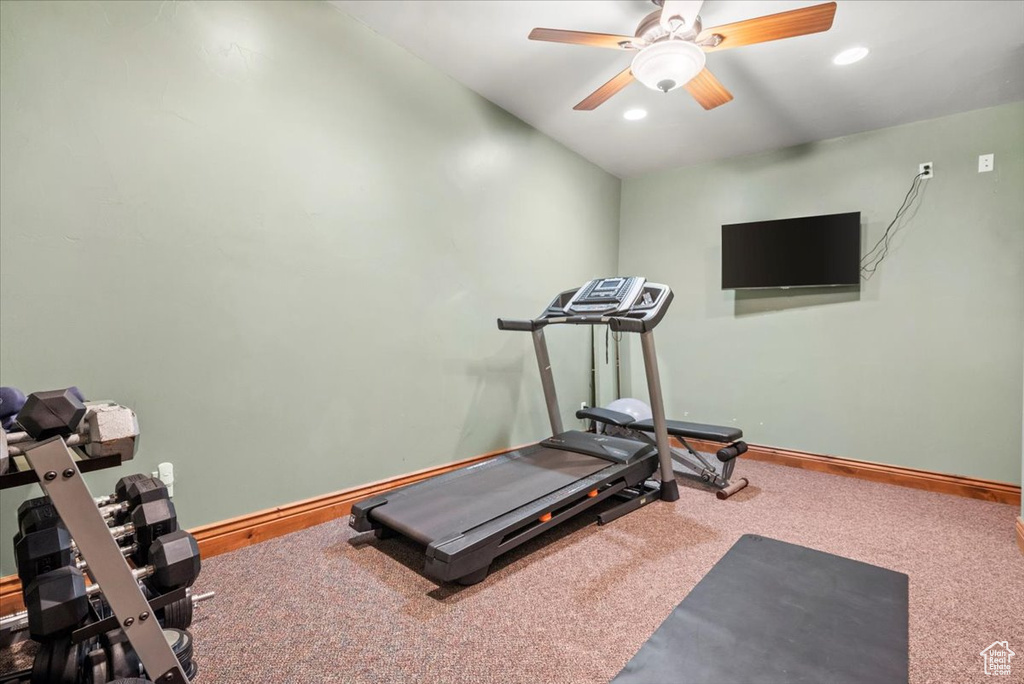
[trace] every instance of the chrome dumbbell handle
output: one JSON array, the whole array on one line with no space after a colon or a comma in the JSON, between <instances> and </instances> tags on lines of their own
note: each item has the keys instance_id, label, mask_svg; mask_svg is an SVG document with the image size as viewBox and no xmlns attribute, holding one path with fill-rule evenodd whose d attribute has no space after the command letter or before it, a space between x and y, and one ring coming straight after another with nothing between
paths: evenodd
<instances>
[{"instance_id":1,"label":"chrome dumbbell handle","mask_svg":"<svg viewBox=\"0 0 1024 684\"><path fill-rule=\"evenodd\" d=\"M122 555L129 556L138 551L138 545L133 543L131 545L120 547ZM80 570L87 571L88 566L85 560L81 558L77 551L76 547L73 552L77 556L76 565Z\"/></svg>"}]
</instances>

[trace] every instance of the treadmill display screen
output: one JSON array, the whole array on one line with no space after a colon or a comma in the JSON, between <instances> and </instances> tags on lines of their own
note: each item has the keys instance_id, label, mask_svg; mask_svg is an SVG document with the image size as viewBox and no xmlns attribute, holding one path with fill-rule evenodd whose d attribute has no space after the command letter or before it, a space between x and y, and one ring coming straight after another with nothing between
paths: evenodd
<instances>
[{"instance_id":1,"label":"treadmill display screen","mask_svg":"<svg viewBox=\"0 0 1024 684\"><path fill-rule=\"evenodd\" d=\"M637 278L612 277L614 278L596 279L587 284L576 296L570 310L575 313L594 313L611 311L620 307L631 293L631 287Z\"/></svg>"}]
</instances>

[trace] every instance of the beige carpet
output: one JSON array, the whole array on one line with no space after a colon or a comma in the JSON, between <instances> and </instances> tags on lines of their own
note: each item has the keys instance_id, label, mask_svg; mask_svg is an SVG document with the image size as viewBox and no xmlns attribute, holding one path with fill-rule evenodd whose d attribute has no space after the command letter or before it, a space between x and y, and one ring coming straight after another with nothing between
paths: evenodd
<instances>
[{"instance_id":1,"label":"beige carpet","mask_svg":"<svg viewBox=\"0 0 1024 684\"><path fill-rule=\"evenodd\" d=\"M484 683L608 682L690 590L743 533L756 533L904 572L910 576L910 666L912 683L993 681L983 674L980 651L998 639L1020 654L1008 681L1024 681L1024 558L1013 541L1016 507L873 483L756 462L740 462L738 470L754 484L724 503L705 490L684 486L677 504L654 504L602 528L581 521L533 541L499 560L486 582L471 587L437 586L418 573L421 557L404 542L355 534L340 520L205 561L198 589L217 591L217 598L200 606L194 628L200 682L404 682Z\"/></svg>"}]
</instances>

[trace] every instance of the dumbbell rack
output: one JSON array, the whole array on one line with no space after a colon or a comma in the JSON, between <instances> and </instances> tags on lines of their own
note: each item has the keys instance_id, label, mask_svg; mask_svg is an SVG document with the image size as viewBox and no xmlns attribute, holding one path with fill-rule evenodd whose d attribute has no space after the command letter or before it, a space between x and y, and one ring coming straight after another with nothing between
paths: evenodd
<instances>
[{"instance_id":1,"label":"dumbbell rack","mask_svg":"<svg viewBox=\"0 0 1024 684\"><path fill-rule=\"evenodd\" d=\"M77 630L72 637L73 641L82 641L100 632L121 627L151 680L160 684L188 684L188 680L153 613L161 605L185 596L184 588L161 597L159 603L147 601L81 475L85 472L121 464L120 456L77 461L62 437L53 437L26 448L24 454L32 470L0 475L0 490L37 481L52 502L87 563L90 576L100 586L113 614L111 618Z\"/></svg>"}]
</instances>

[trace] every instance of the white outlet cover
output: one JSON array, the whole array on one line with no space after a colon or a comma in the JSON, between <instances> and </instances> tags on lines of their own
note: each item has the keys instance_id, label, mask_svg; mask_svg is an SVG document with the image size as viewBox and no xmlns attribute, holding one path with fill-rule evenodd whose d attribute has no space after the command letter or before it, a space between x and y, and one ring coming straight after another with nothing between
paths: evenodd
<instances>
[{"instance_id":1,"label":"white outlet cover","mask_svg":"<svg viewBox=\"0 0 1024 684\"><path fill-rule=\"evenodd\" d=\"M980 155L978 159L978 171L979 173L992 171L994 167L994 154L987 154L983 155Z\"/></svg>"},{"instance_id":2,"label":"white outlet cover","mask_svg":"<svg viewBox=\"0 0 1024 684\"><path fill-rule=\"evenodd\" d=\"M922 179L929 179L934 177L934 167L932 162L926 162L919 164L919 173ZM928 168L926 172L926 167Z\"/></svg>"}]
</instances>

